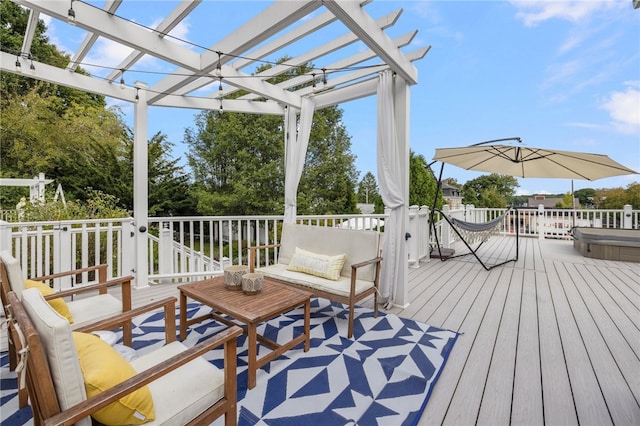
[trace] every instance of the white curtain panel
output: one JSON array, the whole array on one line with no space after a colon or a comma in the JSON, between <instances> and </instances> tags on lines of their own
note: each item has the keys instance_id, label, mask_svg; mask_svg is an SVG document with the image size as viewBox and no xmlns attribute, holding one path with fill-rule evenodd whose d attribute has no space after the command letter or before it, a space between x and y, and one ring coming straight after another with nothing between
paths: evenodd
<instances>
[{"instance_id":1,"label":"white curtain panel","mask_svg":"<svg viewBox=\"0 0 640 426\"><path fill-rule=\"evenodd\" d=\"M284 223L295 223L296 215L296 203L298 186L305 163L306 155L315 107L315 102L311 99L303 97L302 101L299 120L296 120L296 109L288 107L287 116L285 122L288 135L285 148L285 202Z\"/></svg>"},{"instance_id":2,"label":"white curtain panel","mask_svg":"<svg viewBox=\"0 0 640 426\"><path fill-rule=\"evenodd\" d=\"M377 172L383 203L389 210L389 216L385 223L385 228L382 248L383 266L381 271L380 294L382 303L386 302L387 306L393 304L398 281L402 278L400 270L407 260L402 258L404 250L397 244L401 244L402 222L401 216L405 202L402 189L402 182L401 175L404 171L401 166L401 152L398 146L394 109L394 93L393 74L391 70L380 73L377 95L377 121L378 125L377 140Z\"/></svg>"}]
</instances>

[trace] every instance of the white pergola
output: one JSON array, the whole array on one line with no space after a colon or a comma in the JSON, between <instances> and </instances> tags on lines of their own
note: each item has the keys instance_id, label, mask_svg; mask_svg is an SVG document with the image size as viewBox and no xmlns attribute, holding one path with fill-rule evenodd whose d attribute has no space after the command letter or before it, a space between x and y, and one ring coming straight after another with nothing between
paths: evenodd
<instances>
[{"instance_id":1,"label":"white pergola","mask_svg":"<svg viewBox=\"0 0 640 426\"><path fill-rule=\"evenodd\" d=\"M313 111L372 95L378 95L378 178L384 203L390 210L390 217L386 222L383 246L382 295L397 305L407 305L407 259L406 238L408 215L410 86L418 83L417 69L411 63L424 57L430 48L420 48L406 53L400 50L411 42L417 31L411 31L393 40L385 31L395 24L402 10L374 19L364 10L368 1L340 0L276 1L229 35L216 34L214 25L211 32L214 43L206 48L174 40L168 33L198 8L203 0L184 0L153 29L142 26L117 13L123 0L107 0L102 9L80 0L52 1L30 0L12 0L31 10L21 52L17 56L2 51L0 63L2 71L17 73L16 61L21 62L23 75L120 100L134 103L134 216L136 232L136 283L143 286L147 281L147 255L146 232L148 225L147 151L148 129L148 108L152 106L233 112L281 115L285 124L285 221L294 221L296 213L296 192L305 157ZM86 36L65 69L40 63L29 55L37 23L45 15L86 30ZM111 72L105 77L88 76L72 72L88 56L100 37L130 47L134 51L119 64L110 66ZM311 50L258 74L253 74L248 69L277 55L286 56L288 47L303 40L313 40L325 26L341 23L345 33L330 40L324 38ZM152 85L141 81L123 88L118 83L127 73L134 74L146 54L175 68ZM290 69L310 62L324 65L307 74L275 84L266 81ZM227 96L240 89L249 93L230 100ZM362 42L365 46L353 53L353 45ZM32 75L28 72L32 59L36 72ZM218 89L224 82L225 87L221 97ZM209 86L211 90L204 96L200 93Z\"/></svg>"}]
</instances>

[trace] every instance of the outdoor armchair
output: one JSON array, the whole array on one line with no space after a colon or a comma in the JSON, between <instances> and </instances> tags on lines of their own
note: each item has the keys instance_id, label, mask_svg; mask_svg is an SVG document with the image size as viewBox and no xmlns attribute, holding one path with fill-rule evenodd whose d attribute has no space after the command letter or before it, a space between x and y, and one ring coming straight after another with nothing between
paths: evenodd
<instances>
[{"instance_id":1,"label":"outdoor armchair","mask_svg":"<svg viewBox=\"0 0 640 426\"><path fill-rule=\"evenodd\" d=\"M147 425L208 424L224 414L226 426L237 424L236 403L236 338L242 331L239 327L233 326L190 348L175 340L175 297L124 313L113 319L115 323L163 305L165 314L166 344L158 349L146 352L129 362L117 358L118 368L108 366L106 374L132 369L131 376L96 393L91 391L96 389L95 377L87 371L96 357L112 356L113 349L98 338L85 333L73 332L68 322L51 307L36 289L26 289L20 301L15 292L8 293L9 328L19 354L29 354L21 358L20 363L26 374L26 383L31 400L35 425L92 425L88 416L98 417L106 415L111 421L125 414L135 420L147 421ZM219 346L224 346L224 369L219 369L204 359L202 355ZM92 345L97 342L95 349L89 352L84 345L87 340ZM123 398L135 398L123 404Z\"/></svg>"},{"instance_id":2,"label":"outdoor armchair","mask_svg":"<svg viewBox=\"0 0 640 426\"><path fill-rule=\"evenodd\" d=\"M106 271L107 265L98 265L29 279L31 285L40 285L40 290L44 293L50 293L44 298L64 310L67 315L67 319L71 319L71 329L78 329L92 324L103 319L113 317L118 314L131 310L131 286L132 276L126 276L106 281ZM7 303L6 296L12 290L20 297L25 290L28 282L24 279L19 261L6 249L0 253L0 295L4 307ZM47 281L66 276L75 276L94 270L99 282L85 285L81 284L69 289L56 292L47 285ZM123 327L123 344L130 346L132 341L131 323L129 319L124 319L119 323L110 322L113 326L104 330L108 330ZM13 348L13 342L9 339L8 347L10 371L16 368L16 354ZM121 292L120 299L108 293L108 289L119 285ZM27 402L27 396L22 390L19 395L19 406L24 407Z\"/></svg>"}]
</instances>

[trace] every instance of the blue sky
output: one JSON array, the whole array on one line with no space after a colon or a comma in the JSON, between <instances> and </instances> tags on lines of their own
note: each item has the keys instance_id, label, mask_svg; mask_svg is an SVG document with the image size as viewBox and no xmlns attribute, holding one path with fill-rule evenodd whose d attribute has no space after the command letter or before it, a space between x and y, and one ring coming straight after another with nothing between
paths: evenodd
<instances>
[{"instance_id":1,"label":"blue sky","mask_svg":"<svg viewBox=\"0 0 640 426\"><path fill-rule=\"evenodd\" d=\"M487 140L518 136L529 146L605 154L632 169L640 172L640 9L633 9L631 0L601 1L375 1L364 8L374 19L403 7L403 14L389 34L393 37L414 29L420 30L409 49L430 45L431 49L425 58L415 63L420 82L411 89L410 148L430 161L436 148L464 146ZM269 4L262 1L205 1L171 34L210 47ZM376 97L340 104L347 130L352 139L352 152L357 156L356 165L361 177L368 171L376 172L375 148L376 130L372 123L376 116ZM185 128L193 126L195 111L152 107L149 118L149 136L162 131L174 145L174 157L182 156L187 148L182 142ZM173 1L125 1L117 13L153 27L176 5ZM74 52L82 38L82 31L61 22L47 21L50 39L66 52ZM571 181L554 179L519 179L519 193L565 193L571 190ZM101 39L86 62L115 65L129 53L128 49ZM593 181L574 181L574 189L624 187L633 182L640 182L640 174ZM481 174L446 165L444 175L462 183ZM136 67L152 69L161 66L152 59L145 59ZM129 124L133 119L131 105L119 104ZM147 74L142 77L150 86L161 77ZM285 52L291 56L298 55L297 46ZM102 71L85 67L98 74Z\"/></svg>"}]
</instances>

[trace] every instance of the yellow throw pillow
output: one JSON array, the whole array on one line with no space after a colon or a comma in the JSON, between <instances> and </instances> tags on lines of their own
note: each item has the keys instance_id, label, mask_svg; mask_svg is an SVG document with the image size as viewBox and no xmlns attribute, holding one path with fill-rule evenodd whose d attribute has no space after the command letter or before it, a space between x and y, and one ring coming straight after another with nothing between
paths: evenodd
<instances>
[{"instance_id":1,"label":"yellow throw pillow","mask_svg":"<svg viewBox=\"0 0 640 426\"><path fill-rule=\"evenodd\" d=\"M314 253L296 247L290 262L287 267L287 270L301 272L325 278L336 281L340 278L340 273L346 260L346 254L335 255L331 256Z\"/></svg>"},{"instance_id":2,"label":"yellow throw pillow","mask_svg":"<svg viewBox=\"0 0 640 426\"><path fill-rule=\"evenodd\" d=\"M73 332L74 342L77 350L86 391L88 397L94 396L134 376L136 373L132 366L113 348L107 343L98 337L87 333ZM117 401L95 412L92 417L99 422L106 425L127 425L142 424L156 419L151 391L145 386L129 394L124 396Z\"/></svg>"},{"instance_id":3,"label":"yellow throw pillow","mask_svg":"<svg viewBox=\"0 0 640 426\"><path fill-rule=\"evenodd\" d=\"M65 301L61 298L47 300L47 301L51 307L61 315L66 318L69 323L72 324L73 320L72 316ZM53 289L46 284L42 282L31 280L25 280L25 288L37 288L43 296L47 296L55 293Z\"/></svg>"}]
</instances>

